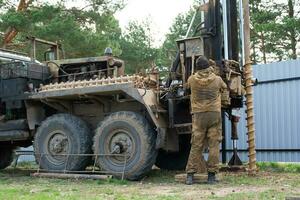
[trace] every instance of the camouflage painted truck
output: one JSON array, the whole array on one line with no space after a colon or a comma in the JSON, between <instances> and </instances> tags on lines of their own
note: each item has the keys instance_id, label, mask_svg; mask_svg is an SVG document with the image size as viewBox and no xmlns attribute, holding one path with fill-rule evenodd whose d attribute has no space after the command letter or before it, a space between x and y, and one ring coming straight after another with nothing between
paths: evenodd
<instances>
[{"instance_id":1,"label":"camouflage painted truck","mask_svg":"<svg viewBox=\"0 0 300 200\"><path fill-rule=\"evenodd\" d=\"M98 57L59 60L59 52L57 45L44 55L48 58L55 58L42 63L20 60L7 62L0 64L1 74L1 87L0 96L1 100L0 145L0 169L6 168L10 163L13 151L16 147L33 145L36 158L41 168L51 171L81 171L91 164L91 160L96 160L96 164L103 170L118 176L124 169L126 178L132 180L140 179L151 169L154 164L163 169L184 169L188 156L190 145L191 123L189 92L184 88L188 78L195 70L195 61L200 55L204 55L215 60L210 62L217 72L228 83L228 90L222 96L223 107L229 112L233 108L242 107L242 74L238 63L234 61L228 61L222 60L222 43L215 43L220 36L220 31L216 30L216 34L210 34L214 30L216 21L210 20L207 24L209 33L202 30L200 36L177 41L178 47L177 57L172 66L167 80L160 80L158 71L154 68L150 69L146 75L124 75L125 66L123 61L110 55ZM210 12L220 10L218 5L211 5L214 9Z\"/></svg>"}]
</instances>

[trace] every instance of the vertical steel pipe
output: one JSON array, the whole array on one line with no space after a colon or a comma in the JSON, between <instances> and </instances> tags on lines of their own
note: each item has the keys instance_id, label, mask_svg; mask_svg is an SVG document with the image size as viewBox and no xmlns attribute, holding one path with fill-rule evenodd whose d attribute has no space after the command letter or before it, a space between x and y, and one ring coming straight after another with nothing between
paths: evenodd
<instances>
[{"instance_id":1,"label":"vertical steel pipe","mask_svg":"<svg viewBox=\"0 0 300 200\"><path fill-rule=\"evenodd\" d=\"M243 3L242 1L244 0L239 0L239 9L240 25L240 30L241 46L241 62L243 67L245 65L245 61L244 57L245 53L244 36L244 23L243 8Z\"/></svg>"},{"instance_id":2,"label":"vertical steel pipe","mask_svg":"<svg viewBox=\"0 0 300 200\"><path fill-rule=\"evenodd\" d=\"M223 32L224 36L223 34L224 46L224 59L228 60L229 58L229 54L228 50L229 52L228 45L228 27L227 10L227 0L222 0L222 9L223 13L222 11L223 17Z\"/></svg>"}]
</instances>

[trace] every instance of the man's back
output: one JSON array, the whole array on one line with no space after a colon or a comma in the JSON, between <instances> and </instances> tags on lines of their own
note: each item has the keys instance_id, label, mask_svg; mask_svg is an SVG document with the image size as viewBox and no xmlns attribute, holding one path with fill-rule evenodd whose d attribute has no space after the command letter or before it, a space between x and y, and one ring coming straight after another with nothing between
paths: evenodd
<instances>
[{"instance_id":1,"label":"man's back","mask_svg":"<svg viewBox=\"0 0 300 200\"><path fill-rule=\"evenodd\" d=\"M190 76L188 80L188 85L191 89L191 101L192 113L207 112L221 112L221 90L226 89L226 85L221 78L213 73L213 69L211 67L209 68L197 71L194 75Z\"/></svg>"}]
</instances>

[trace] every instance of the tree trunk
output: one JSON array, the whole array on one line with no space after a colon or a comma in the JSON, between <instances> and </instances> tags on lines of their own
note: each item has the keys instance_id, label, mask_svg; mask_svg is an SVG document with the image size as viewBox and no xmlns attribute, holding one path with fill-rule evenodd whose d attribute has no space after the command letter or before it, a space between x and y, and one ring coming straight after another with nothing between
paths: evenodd
<instances>
[{"instance_id":1,"label":"tree trunk","mask_svg":"<svg viewBox=\"0 0 300 200\"><path fill-rule=\"evenodd\" d=\"M262 31L260 35L261 43L261 50L263 54L263 59L265 65L267 63L266 56L265 40L265 38L263 33Z\"/></svg>"},{"instance_id":2,"label":"tree trunk","mask_svg":"<svg viewBox=\"0 0 300 200\"><path fill-rule=\"evenodd\" d=\"M253 56L252 57L254 66L256 63L257 65L257 61L256 57L257 59L256 52L256 47L254 43L252 48L253 50Z\"/></svg>"},{"instance_id":3,"label":"tree trunk","mask_svg":"<svg viewBox=\"0 0 300 200\"><path fill-rule=\"evenodd\" d=\"M296 47L297 43L296 38L295 27L293 26L291 26L289 32L290 30L290 37L292 53L292 59L297 59L297 52ZM288 0L288 10L289 8L288 12L289 18L293 19L294 17L294 9L293 0Z\"/></svg>"}]
</instances>

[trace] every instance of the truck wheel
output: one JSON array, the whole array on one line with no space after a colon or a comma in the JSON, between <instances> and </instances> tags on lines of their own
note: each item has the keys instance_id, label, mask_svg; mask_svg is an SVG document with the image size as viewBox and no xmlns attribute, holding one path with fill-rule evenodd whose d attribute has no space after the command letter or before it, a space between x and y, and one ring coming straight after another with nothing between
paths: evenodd
<instances>
[{"instance_id":1,"label":"truck wheel","mask_svg":"<svg viewBox=\"0 0 300 200\"><path fill-rule=\"evenodd\" d=\"M125 178L131 180L137 180L143 177L152 167L155 162L157 154L157 151L155 147L156 135L154 131L145 118L138 114L133 112L116 112L107 117L101 122L96 130L94 141L94 154L117 154L114 156L101 156L97 159L97 163L101 169L113 174L113 175L120 178L124 169L125 157L126 156Z\"/></svg>"},{"instance_id":2,"label":"truck wheel","mask_svg":"<svg viewBox=\"0 0 300 200\"><path fill-rule=\"evenodd\" d=\"M10 166L10 165L13 160L13 148L9 147L0 147L0 169L4 169L9 166Z\"/></svg>"},{"instance_id":3,"label":"truck wheel","mask_svg":"<svg viewBox=\"0 0 300 200\"><path fill-rule=\"evenodd\" d=\"M41 168L48 170L68 170L73 171L84 170L90 161L90 157L86 156L77 156L71 155L67 156L66 154L91 154L92 138L90 131L87 124L79 118L69 114L56 114L46 119L41 125L38 129L34 141L34 148L36 159Z\"/></svg>"}]
</instances>

